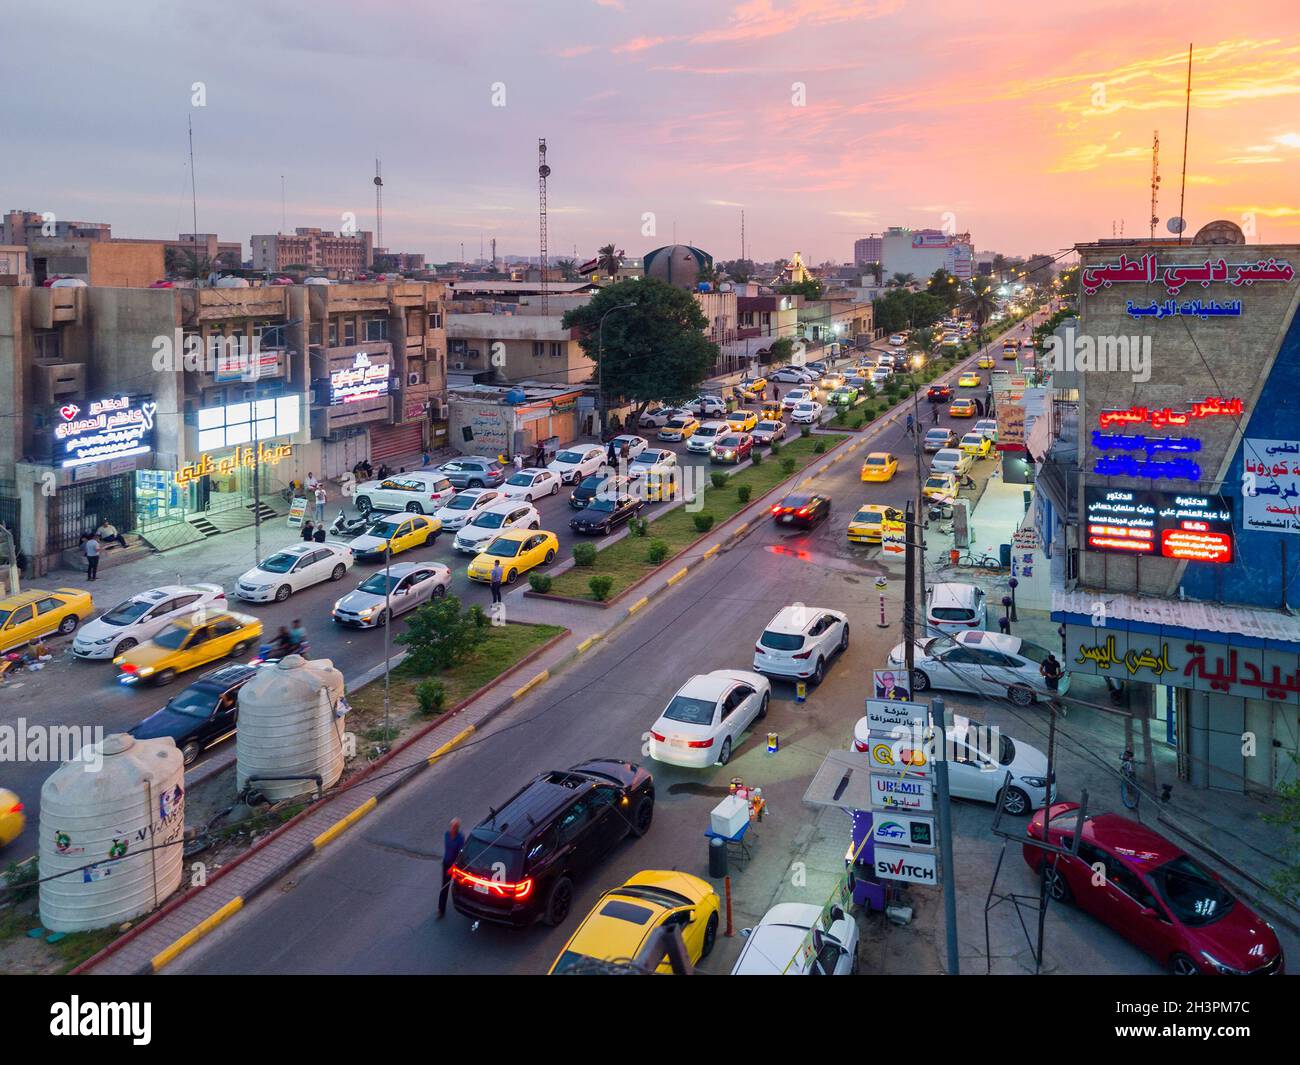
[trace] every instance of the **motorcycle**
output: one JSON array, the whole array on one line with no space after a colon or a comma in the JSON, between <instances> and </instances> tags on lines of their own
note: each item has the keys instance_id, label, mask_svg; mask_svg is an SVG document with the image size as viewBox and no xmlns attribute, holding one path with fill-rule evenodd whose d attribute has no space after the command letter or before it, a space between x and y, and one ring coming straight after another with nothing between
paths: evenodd
<instances>
[{"instance_id":1,"label":"motorcycle","mask_svg":"<svg viewBox=\"0 0 1300 1065\"><path fill-rule=\"evenodd\" d=\"M361 534L369 522L364 516L349 517L341 510L333 523L328 528L328 533L333 536L354 537Z\"/></svg>"},{"instance_id":2,"label":"motorcycle","mask_svg":"<svg viewBox=\"0 0 1300 1065\"><path fill-rule=\"evenodd\" d=\"M278 643L263 644L259 646L257 654L250 664L257 665L277 662L291 654L298 654L304 658L308 657L308 652L310 648L310 642L305 640L296 648L286 648Z\"/></svg>"}]
</instances>

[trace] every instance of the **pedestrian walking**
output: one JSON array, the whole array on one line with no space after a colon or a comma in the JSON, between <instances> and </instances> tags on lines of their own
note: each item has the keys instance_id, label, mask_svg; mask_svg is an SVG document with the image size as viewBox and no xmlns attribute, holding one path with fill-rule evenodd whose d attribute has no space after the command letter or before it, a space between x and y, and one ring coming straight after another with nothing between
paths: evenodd
<instances>
[{"instance_id":1,"label":"pedestrian walking","mask_svg":"<svg viewBox=\"0 0 1300 1065\"><path fill-rule=\"evenodd\" d=\"M303 524L301 532L301 539L307 543L313 540L314 526L312 520L308 519Z\"/></svg>"},{"instance_id":2,"label":"pedestrian walking","mask_svg":"<svg viewBox=\"0 0 1300 1065\"><path fill-rule=\"evenodd\" d=\"M773 402L780 402L780 396L779 385L773 383Z\"/></svg>"},{"instance_id":3,"label":"pedestrian walking","mask_svg":"<svg viewBox=\"0 0 1300 1065\"><path fill-rule=\"evenodd\" d=\"M95 535L91 533L83 544L83 551L87 560L87 581L96 581L101 549L99 541Z\"/></svg>"},{"instance_id":4,"label":"pedestrian walking","mask_svg":"<svg viewBox=\"0 0 1300 1065\"><path fill-rule=\"evenodd\" d=\"M458 818L452 818L444 835L441 884L438 905L438 915L440 919L445 916L447 900L451 883L451 869L464 846L465 840L460 829L460 822Z\"/></svg>"},{"instance_id":5,"label":"pedestrian walking","mask_svg":"<svg viewBox=\"0 0 1300 1065\"><path fill-rule=\"evenodd\" d=\"M501 591L501 586L503 574L501 562L498 558L494 563L490 576L490 580L492 600L492 604L498 604L502 602Z\"/></svg>"},{"instance_id":6,"label":"pedestrian walking","mask_svg":"<svg viewBox=\"0 0 1300 1065\"><path fill-rule=\"evenodd\" d=\"M615 444L612 439L608 444L607 455L607 464L612 468L617 466L618 452Z\"/></svg>"},{"instance_id":7,"label":"pedestrian walking","mask_svg":"<svg viewBox=\"0 0 1300 1065\"><path fill-rule=\"evenodd\" d=\"M915 435L915 427L913 414L909 412L906 417L905 435Z\"/></svg>"},{"instance_id":8,"label":"pedestrian walking","mask_svg":"<svg viewBox=\"0 0 1300 1065\"><path fill-rule=\"evenodd\" d=\"M1056 698L1059 687L1059 682L1063 672L1060 662L1050 653L1040 666L1040 674L1044 677L1045 685L1051 694L1051 700L1054 706L1058 704Z\"/></svg>"},{"instance_id":9,"label":"pedestrian walking","mask_svg":"<svg viewBox=\"0 0 1300 1065\"><path fill-rule=\"evenodd\" d=\"M318 482L314 491L315 501L315 519L318 524L323 524L325 517L325 507L327 498L327 494L323 485Z\"/></svg>"},{"instance_id":10,"label":"pedestrian walking","mask_svg":"<svg viewBox=\"0 0 1300 1065\"><path fill-rule=\"evenodd\" d=\"M940 419L940 414L939 407L937 404L932 407L932 424L936 426L939 425Z\"/></svg>"},{"instance_id":11,"label":"pedestrian walking","mask_svg":"<svg viewBox=\"0 0 1300 1065\"><path fill-rule=\"evenodd\" d=\"M523 457L522 453L516 453L513 459L513 463L516 474L517 473L521 472L523 468Z\"/></svg>"}]
</instances>

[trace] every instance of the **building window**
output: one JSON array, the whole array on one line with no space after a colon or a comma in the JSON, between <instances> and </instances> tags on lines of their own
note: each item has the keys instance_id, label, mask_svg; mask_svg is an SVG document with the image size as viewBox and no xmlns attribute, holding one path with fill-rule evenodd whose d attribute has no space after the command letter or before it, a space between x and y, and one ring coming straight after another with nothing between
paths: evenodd
<instances>
[{"instance_id":1,"label":"building window","mask_svg":"<svg viewBox=\"0 0 1300 1065\"><path fill-rule=\"evenodd\" d=\"M430 312L429 321L429 328L434 330L442 328L442 317L440 311Z\"/></svg>"},{"instance_id":2,"label":"building window","mask_svg":"<svg viewBox=\"0 0 1300 1065\"><path fill-rule=\"evenodd\" d=\"M563 356L563 342L551 342L550 349L551 347L550 353L552 358L559 358Z\"/></svg>"},{"instance_id":3,"label":"building window","mask_svg":"<svg viewBox=\"0 0 1300 1065\"><path fill-rule=\"evenodd\" d=\"M331 318L329 321L329 330L328 334L329 340L329 347L332 348L338 346L338 323L336 319Z\"/></svg>"},{"instance_id":4,"label":"building window","mask_svg":"<svg viewBox=\"0 0 1300 1065\"><path fill-rule=\"evenodd\" d=\"M532 346L533 348L533 357L538 358L542 358L545 353L545 343L541 341L534 341Z\"/></svg>"},{"instance_id":5,"label":"building window","mask_svg":"<svg viewBox=\"0 0 1300 1065\"><path fill-rule=\"evenodd\" d=\"M58 359L62 357L61 344L61 333L57 330L33 332L34 352L37 359Z\"/></svg>"},{"instance_id":6,"label":"building window","mask_svg":"<svg viewBox=\"0 0 1300 1065\"><path fill-rule=\"evenodd\" d=\"M309 343L314 346L320 346L322 343L322 324L319 322L312 322L309 328Z\"/></svg>"},{"instance_id":7,"label":"building window","mask_svg":"<svg viewBox=\"0 0 1300 1065\"><path fill-rule=\"evenodd\" d=\"M384 318L373 318L364 321L364 334L366 342L379 342L388 339L388 320Z\"/></svg>"},{"instance_id":8,"label":"building window","mask_svg":"<svg viewBox=\"0 0 1300 1065\"><path fill-rule=\"evenodd\" d=\"M343 338L344 346L350 346L356 344L356 319L347 317L344 321L344 336Z\"/></svg>"}]
</instances>

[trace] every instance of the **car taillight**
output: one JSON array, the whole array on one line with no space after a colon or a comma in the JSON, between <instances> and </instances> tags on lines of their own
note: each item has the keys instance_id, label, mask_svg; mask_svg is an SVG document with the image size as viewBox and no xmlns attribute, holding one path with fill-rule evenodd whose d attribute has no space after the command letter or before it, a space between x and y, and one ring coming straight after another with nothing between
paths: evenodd
<instances>
[{"instance_id":1,"label":"car taillight","mask_svg":"<svg viewBox=\"0 0 1300 1065\"><path fill-rule=\"evenodd\" d=\"M655 741L661 743L666 742L666 736L663 735L651 730L650 734Z\"/></svg>"},{"instance_id":2,"label":"car taillight","mask_svg":"<svg viewBox=\"0 0 1300 1065\"><path fill-rule=\"evenodd\" d=\"M503 898L512 897L516 900L526 899L531 893L533 886L533 878L528 878L516 883L509 882L480 877L458 868L453 867L451 874L456 881L473 887L484 886L492 893Z\"/></svg>"},{"instance_id":3,"label":"car taillight","mask_svg":"<svg viewBox=\"0 0 1300 1065\"><path fill-rule=\"evenodd\" d=\"M779 505L775 505L771 507L771 513L774 515L778 515L783 512L783 508Z\"/></svg>"},{"instance_id":4,"label":"car taillight","mask_svg":"<svg viewBox=\"0 0 1300 1065\"><path fill-rule=\"evenodd\" d=\"M130 673L136 673L137 668L134 664L128 663L124 663L121 667L123 672Z\"/></svg>"},{"instance_id":5,"label":"car taillight","mask_svg":"<svg viewBox=\"0 0 1300 1065\"><path fill-rule=\"evenodd\" d=\"M811 649L795 654L792 657L796 659L808 659L811 654Z\"/></svg>"},{"instance_id":6,"label":"car taillight","mask_svg":"<svg viewBox=\"0 0 1300 1065\"><path fill-rule=\"evenodd\" d=\"M856 739L854 741L854 750L860 753L865 752L869 749L868 744Z\"/></svg>"},{"instance_id":7,"label":"car taillight","mask_svg":"<svg viewBox=\"0 0 1300 1065\"><path fill-rule=\"evenodd\" d=\"M970 627L974 627L978 624L977 620L970 620L965 623Z\"/></svg>"},{"instance_id":8,"label":"car taillight","mask_svg":"<svg viewBox=\"0 0 1300 1065\"><path fill-rule=\"evenodd\" d=\"M18 814L23 812L24 808L24 804L22 802L16 802L7 812L11 814Z\"/></svg>"},{"instance_id":9,"label":"car taillight","mask_svg":"<svg viewBox=\"0 0 1300 1065\"><path fill-rule=\"evenodd\" d=\"M711 747L714 741L712 737L706 740L696 741L689 741L687 745L689 748L696 749L705 749Z\"/></svg>"},{"instance_id":10,"label":"car taillight","mask_svg":"<svg viewBox=\"0 0 1300 1065\"><path fill-rule=\"evenodd\" d=\"M755 652L761 654L766 654L766 649L760 644L755 643Z\"/></svg>"},{"instance_id":11,"label":"car taillight","mask_svg":"<svg viewBox=\"0 0 1300 1065\"><path fill-rule=\"evenodd\" d=\"M799 516L807 516L811 511L809 507L802 507L795 512Z\"/></svg>"}]
</instances>

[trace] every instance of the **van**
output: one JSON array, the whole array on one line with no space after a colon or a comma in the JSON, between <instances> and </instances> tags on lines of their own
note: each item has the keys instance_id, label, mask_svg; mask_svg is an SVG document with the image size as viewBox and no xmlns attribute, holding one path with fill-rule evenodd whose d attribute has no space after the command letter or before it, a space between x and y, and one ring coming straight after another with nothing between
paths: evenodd
<instances>
[{"instance_id":1,"label":"van","mask_svg":"<svg viewBox=\"0 0 1300 1065\"><path fill-rule=\"evenodd\" d=\"M942 583L928 587L926 595L926 623L928 635L935 636L946 634L950 635L975 629L983 629L987 621L987 596L983 589L969 583Z\"/></svg>"}]
</instances>

